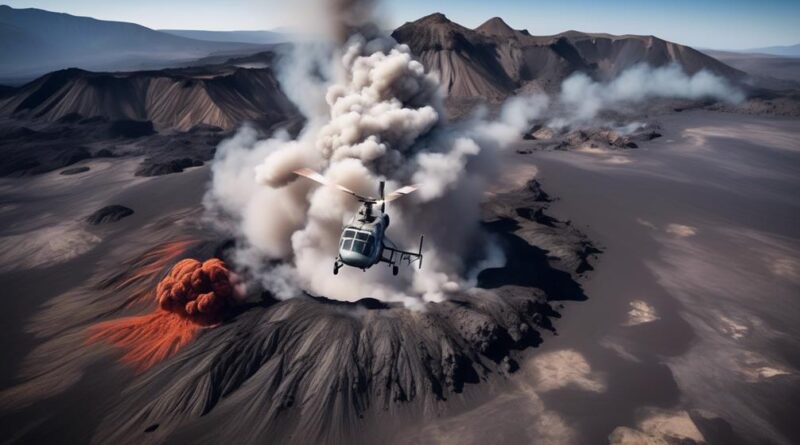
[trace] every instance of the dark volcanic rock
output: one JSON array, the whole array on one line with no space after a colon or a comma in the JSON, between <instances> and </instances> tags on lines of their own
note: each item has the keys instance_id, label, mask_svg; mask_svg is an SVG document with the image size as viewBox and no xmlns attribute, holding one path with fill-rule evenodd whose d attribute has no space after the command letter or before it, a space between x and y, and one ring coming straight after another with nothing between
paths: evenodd
<instances>
[{"instance_id":1,"label":"dark volcanic rock","mask_svg":"<svg viewBox=\"0 0 800 445\"><path fill-rule=\"evenodd\" d=\"M97 158L109 158L114 157L114 155L112 151L108 149L104 148L95 153L94 157Z\"/></svg>"},{"instance_id":2,"label":"dark volcanic rock","mask_svg":"<svg viewBox=\"0 0 800 445\"><path fill-rule=\"evenodd\" d=\"M0 143L6 147L0 147L4 156L0 166L0 176L20 176L44 173L62 168L91 157L89 150L84 147L64 146L60 144L50 144L38 145L35 150L24 150L20 146L12 144L7 145Z\"/></svg>"},{"instance_id":3,"label":"dark volcanic rock","mask_svg":"<svg viewBox=\"0 0 800 445\"><path fill-rule=\"evenodd\" d=\"M139 137L153 133L153 128L186 131L198 125L205 125L230 131L247 121L269 126L299 115L296 107L284 94L271 68L247 69L226 65L115 73L101 73L75 69L60 70L45 75L8 93L7 97L0 100L0 117L11 117L51 123L93 125L111 121L109 132L114 137Z\"/></svg>"},{"instance_id":4,"label":"dark volcanic rock","mask_svg":"<svg viewBox=\"0 0 800 445\"><path fill-rule=\"evenodd\" d=\"M639 147L638 142L647 142L662 136L658 133L659 125L652 123L643 124L634 122L629 124L620 123L612 127L601 126L597 127L586 127L569 131L563 129L557 130L541 125L533 126L523 139L531 141L527 146L527 153L533 150L565 150L581 148L606 149L610 150L627 149L635 149ZM526 150L517 150L525 154Z\"/></svg>"},{"instance_id":5,"label":"dark volcanic rock","mask_svg":"<svg viewBox=\"0 0 800 445\"><path fill-rule=\"evenodd\" d=\"M139 175L150 176L179 172L188 167L200 165L213 158L218 143L231 133L203 125L190 132L177 132L153 133L152 124L147 122L118 122L110 124L102 121L91 123L63 123L37 124L35 130L19 125L19 121L9 120L0 123L0 176L17 176L43 173L64 167L79 160L89 157L102 158L114 158L132 156L145 157L139 170ZM272 127L264 130L267 134L273 132Z\"/></svg>"},{"instance_id":6,"label":"dark volcanic rock","mask_svg":"<svg viewBox=\"0 0 800 445\"><path fill-rule=\"evenodd\" d=\"M199 124L194 126L188 131L193 133L200 132L210 132L215 133L224 131L223 130L223 129L219 127L205 124Z\"/></svg>"},{"instance_id":7,"label":"dark volcanic rock","mask_svg":"<svg viewBox=\"0 0 800 445\"><path fill-rule=\"evenodd\" d=\"M110 137L133 138L137 138L151 135L155 133L155 132L152 122L148 121L122 120L119 120L111 123L108 130Z\"/></svg>"},{"instance_id":8,"label":"dark volcanic rock","mask_svg":"<svg viewBox=\"0 0 800 445\"><path fill-rule=\"evenodd\" d=\"M529 190L533 193L533 199L538 202L552 202L551 198L542 188L540 183L535 179L531 179L526 185Z\"/></svg>"},{"instance_id":9,"label":"dark volcanic rock","mask_svg":"<svg viewBox=\"0 0 800 445\"><path fill-rule=\"evenodd\" d=\"M72 175L82 173L90 170L90 167L86 166L81 166L83 167L78 167L74 168L66 169L60 172L61 175Z\"/></svg>"},{"instance_id":10,"label":"dark volcanic rock","mask_svg":"<svg viewBox=\"0 0 800 445\"><path fill-rule=\"evenodd\" d=\"M131 209L120 205L109 205L98 210L88 217L86 220L90 225L97 225L119 221L121 219L131 215L135 212Z\"/></svg>"},{"instance_id":11,"label":"dark volcanic rock","mask_svg":"<svg viewBox=\"0 0 800 445\"><path fill-rule=\"evenodd\" d=\"M159 430L173 431L184 421L202 415L205 423L218 425L222 428L197 434L213 434L212 443L235 431L241 443L259 443L259 438L274 437L284 415L297 416L303 427L282 438L281 443L332 443L342 437L356 437L356 421L369 412L393 412L406 403L423 413L494 372L506 372L516 368L511 360L504 360L511 352L541 343L541 338L536 329L543 318L536 305L545 300L542 291L530 289L501 296L486 290L452 301L429 305L423 313L404 308L370 309L354 304L327 304L312 297L297 297L265 307L258 306L245 311L233 321L205 333L156 371L140 376L134 384L138 391L127 395L101 426L98 438L105 443L140 435L149 425L159 423ZM249 401L250 410L241 411L238 404L230 404L230 397ZM239 422L218 421L233 416L248 424L249 428L238 428ZM197 359L202 359L205 365L197 367ZM119 419L128 419L120 429Z\"/></svg>"},{"instance_id":12,"label":"dark volcanic rock","mask_svg":"<svg viewBox=\"0 0 800 445\"><path fill-rule=\"evenodd\" d=\"M146 159L138 169L135 174L138 176L156 176L174 173L181 173L184 169L192 167L201 166L205 163L200 160L188 158L183 158L179 159L175 159L164 162L153 161L152 159Z\"/></svg>"},{"instance_id":13,"label":"dark volcanic rock","mask_svg":"<svg viewBox=\"0 0 800 445\"><path fill-rule=\"evenodd\" d=\"M58 119L57 122L60 123L68 124L73 123L77 123L84 119L84 117L80 114L76 112L68 114L67 114Z\"/></svg>"},{"instance_id":14,"label":"dark volcanic rock","mask_svg":"<svg viewBox=\"0 0 800 445\"><path fill-rule=\"evenodd\" d=\"M553 272L559 270L576 276L593 269L589 262L601 252L583 233L573 227L569 221L562 221L548 215L546 211L552 199L542 191L537 180L530 180L526 186L518 190L498 195L484 205L484 219L488 228L500 236L504 243L506 249L512 249L506 255L509 264L504 268L483 271L478 277L480 283L487 287L496 286L498 282L512 280L520 286L532 286L543 289L551 299L555 296L564 299L584 299L580 286L573 285L570 276ZM531 276L518 264L513 266L511 258L525 258L524 264L537 270L537 277Z\"/></svg>"}]
</instances>

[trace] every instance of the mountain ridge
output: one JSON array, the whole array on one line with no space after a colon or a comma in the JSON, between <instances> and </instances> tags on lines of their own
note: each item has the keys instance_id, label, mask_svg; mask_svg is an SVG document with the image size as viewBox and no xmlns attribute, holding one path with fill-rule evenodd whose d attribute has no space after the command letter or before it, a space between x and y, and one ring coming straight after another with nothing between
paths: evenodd
<instances>
[{"instance_id":1,"label":"mountain ridge","mask_svg":"<svg viewBox=\"0 0 800 445\"><path fill-rule=\"evenodd\" d=\"M170 66L181 60L189 61L215 53L251 48L255 51L260 45L236 42L213 42L191 39L158 31L133 23L101 20L32 8L16 9L6 5L0 5L0 37L3 43L0 47L0 78L32 78L51 71L72 67L95 70L112 71Z\"/></svg>"},{"instance_id":2,"label":"mountain ridge","mask_svg":"<svg viewBox=\"0 0 800 445\"><path fill-rule=\"evenodd\" d=\"M290 40L290 36L284 33L266 30L244 30L222 31L192 30L186 29L158 29L156 31L191 39L196 40L214 42L226 42L264 45L269 44L282 43Z\"/></svg>"},{"instance_id":3,"label":"mountain ridge","mask_svg":"<svg viewBox=\"0 0 800 445\"><path fill-rule=\"evenodd\" d=\"M515 30L498 17L491 18L473 30L451 21L442 13L435 13L412 22L407 22L391 34L398 42L407 44L415 55L430 69L439 72L450 96L458 98L482 96L491 99L502 99L518 91L555 91L566 77L575 72L583 72L600 80L609 80L624 70L640 63L658 66L676 63L690 74L706 70L731 80L742 80L746 74L690 47L663 40L654 36L618 35L569 31L549 36L533 36L526 30Z\"/></svg>"},{"instance_id":4,"label":"mountain ridge","mask_svg":"<svg viewBox=\"0 0 800 445\"><path fill-rule=\"evenodd\" d=\"M0 116L55 122L67 118L101 118L115 120L150 121L157 130L170 129L185 131L199 125L206 125L228 130L238 127L242 122L251 121L271 125L297 113L293 105L283 93L270 68L252 69L232 67L202 67L198 68L120 73L92 72L74 68L52 72L18 88L0 100Z\"/></svg>"},{"instance_id":5,"label":"mountain ridge","mask_svg":"<svg viewBox=\"0 0 800 445\"><path fill-rule=\"evenodd\" d=\"M399 27L391 34L397 41L408 44L415 56L429 69L437 72L451 99L500 101L514 94L539 91L556 92L563 80L573 73L582 72L600 80L612 78L628 67L641 63L657 66L678 62L689 74L704 69L731 79L741 79L745 74L693 49L649 36L617 36L569 31L552 36L534 36L524 30L515 30L498 17L491 18L476 28L470 29L449 20L444 14L436 13ZM216 61L220 57L207 58L204 65L185 68L110 73L105 71L60 70L43 76L16 89L0 88L0 116L54 122L67 116L98 117L114 120L150 121L157 130L172 129L183 131L198 125L207 125L229 130L246 121L263 121L273 124L294 115L296 111L280 88L271 67L276 51L266 51L245 58Z\"/></svg>"},{"instance_id":6,"label":"mountain ridge","mask_svg":"<svg viewBox=\"0 0 800 445\"><path fill-rule=\"evenodd\" d=\"M733 52L748 53L756 53L787 57L800 57L800 43L797 44L773 46L747 49Z\"/></svg>"}]
</instances>

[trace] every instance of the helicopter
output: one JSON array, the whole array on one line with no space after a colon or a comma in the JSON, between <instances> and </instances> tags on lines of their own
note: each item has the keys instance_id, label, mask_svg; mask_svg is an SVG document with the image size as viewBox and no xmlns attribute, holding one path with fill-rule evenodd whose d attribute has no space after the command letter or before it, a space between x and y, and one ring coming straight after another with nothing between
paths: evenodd
<instances>
[{"instance_id":1,"label":"helicopter","mask_svg":"<svg viewBox=\"0 0 800 445\"><path fill-rule=\"evenodd\" d=\"M414 252L398 249L394 243L387 237L385 232L389 224L389 215L385 213L386 203L411 193L417 189L415 186L404 186L384 196L384 181L379 181L379 198L368 197L362 196L339 184L333 183L317 172L308 168L294 170L295 174L315 181L323 185L335 187L340 190L353 196L361 203L361 207L353 217L350 223L344 226L340 238L338 254L334 261L333 272L336 276L344 265L365 270L373 265L383 262L391 266L393 275L398 275L399 271L398 265L404 261L409 265L417 262L420 270L422 266L422 247L424 235L420 236L418 251Z\"/></svg>"}]
</instances>

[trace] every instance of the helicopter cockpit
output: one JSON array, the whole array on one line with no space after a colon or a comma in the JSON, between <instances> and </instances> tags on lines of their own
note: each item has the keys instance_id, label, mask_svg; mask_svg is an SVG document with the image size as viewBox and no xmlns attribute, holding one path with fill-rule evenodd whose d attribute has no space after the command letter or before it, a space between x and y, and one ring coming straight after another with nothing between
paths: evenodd
<instances>
[{"instance_id":1,"label":"helicopter cockpit","mask_svg":"<svg viewBox=\"0 0 800 445\"><path fill-rule=\"evenodd\" d=\"M339 249L340 257L348 263L356 267L367 267L374 262L378 241L374 233L351 226L347 226L344 230L339 245Z\"/></svg>"},{"instance_id":2,"label":"helicopter cockpit","mask_svg":"<svg viewBox=\"0 0 800 445\"><path fill-rule=\"evenodd\" d=\"M344 231L340 243L340 249L342 250L360 253L366 256L371 256L375 245L375 236L370 232L357 229L354 227L347 227Z\"/></svg>"}]
</instances>

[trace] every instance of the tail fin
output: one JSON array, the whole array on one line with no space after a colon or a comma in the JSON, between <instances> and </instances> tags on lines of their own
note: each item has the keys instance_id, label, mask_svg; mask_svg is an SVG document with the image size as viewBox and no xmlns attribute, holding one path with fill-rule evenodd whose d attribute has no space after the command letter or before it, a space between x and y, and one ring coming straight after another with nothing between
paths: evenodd
<instances>
[{"instance_id":1,"label":"tail fin","mask_svg":"<svg viewBox=\"0 0 800 445\"><path fill-rule=\"evenodd\" d=\"M420 240L419 248L418 252L419 258L419 269L421 269L422 265L423 257L422 252L422 248L424 237L424 235L421 235Z\"/></svg>"},{"instance_id":2,"label":"tail fin","mask_svg":"<svg viewBox=\"0 0 800 445\"><path fill-rule=\"evenodd\" d=\"M379 186L379 193L381 204L381 212L385 214L385 206L384 193L385 183L384 181L380 181Z\"/></svg>"}]
</instances>

